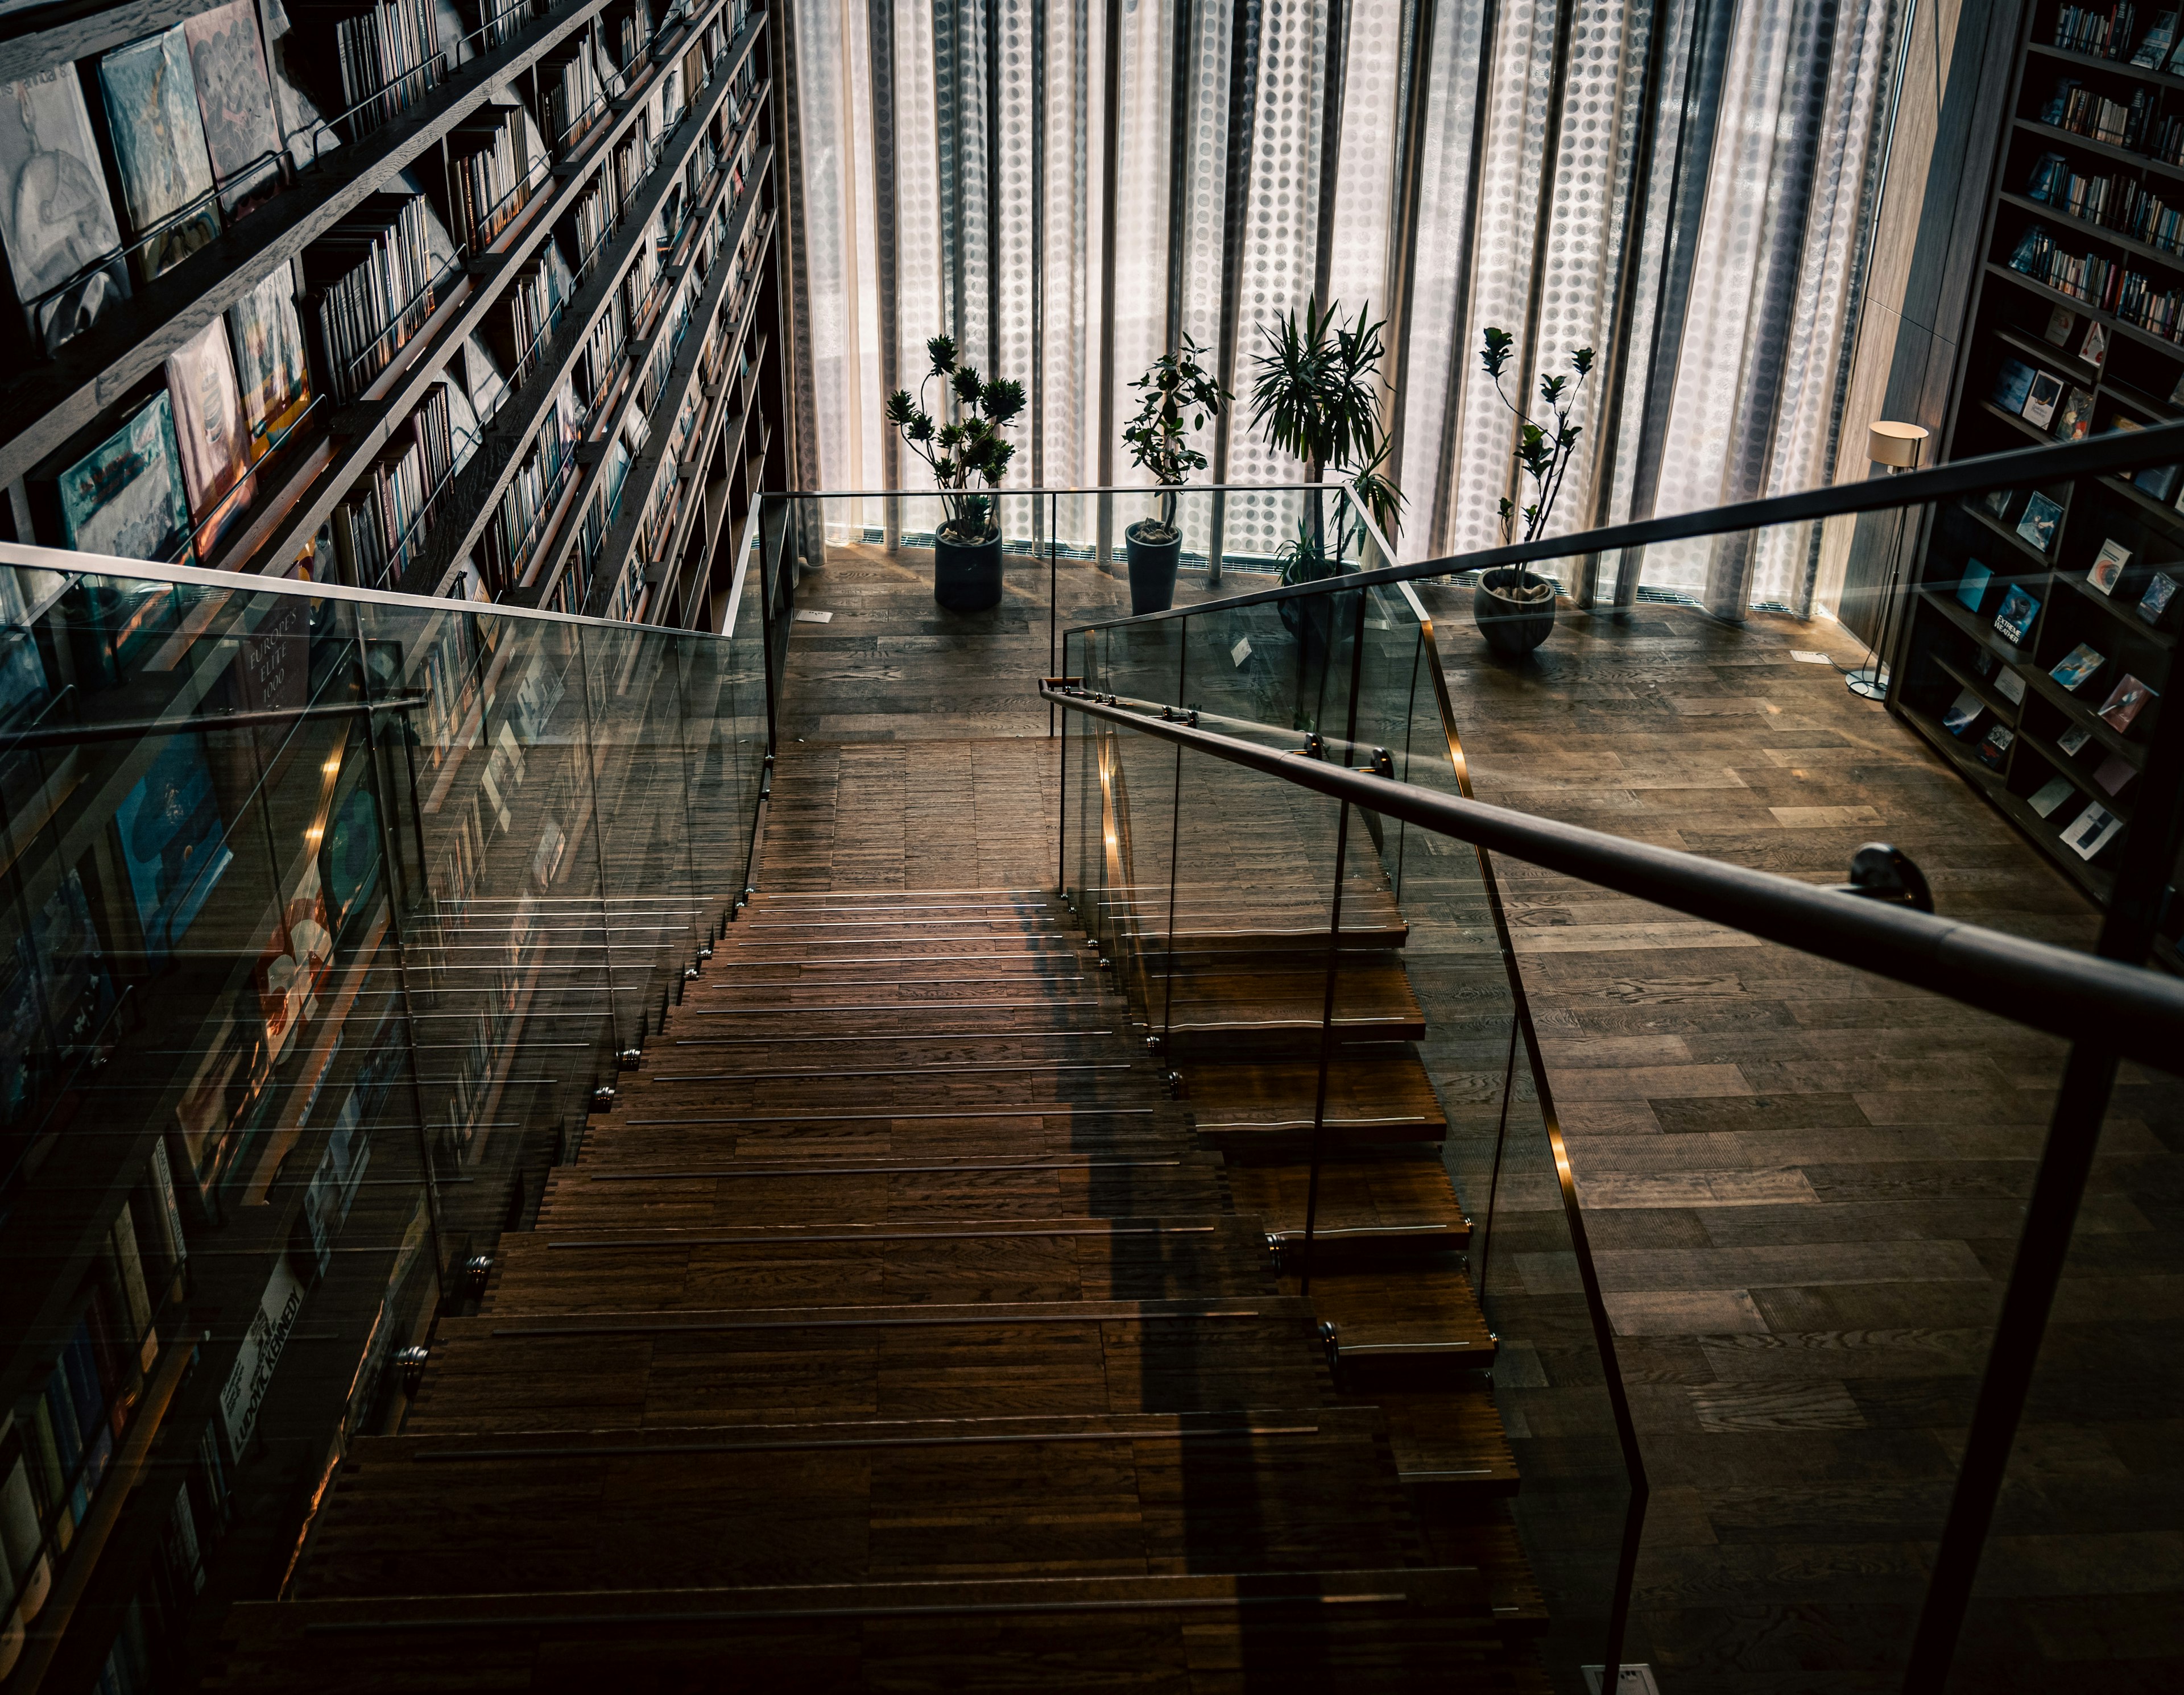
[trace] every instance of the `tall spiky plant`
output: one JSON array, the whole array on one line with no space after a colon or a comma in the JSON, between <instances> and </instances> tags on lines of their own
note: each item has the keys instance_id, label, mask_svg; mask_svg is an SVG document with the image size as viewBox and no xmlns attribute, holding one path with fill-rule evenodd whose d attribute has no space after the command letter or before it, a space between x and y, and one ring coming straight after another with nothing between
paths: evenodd
<instances>
[{"instance_id":1,"label":"tall spiky plant","mask_svg":"<svg viewBox=\"0 0 2184 1695\"><path fill-rule=\"evenodd\" d=\"M1402 497L1379 470L1387 453L1377 374L1384 353L1383 322L1369 320L1369 306L1346 324L1337 301L1323 314L1314 296L1308 299L1301 321L1294 309L1261 328L1265 347L1254 357L1253 427L1264 429L1270 445L1303 461L1308 483L1321 483L1330 469L1347 470L1355 493L1384 529L1393 531ZM1310 496L1295 553L1299 576L1328 575L1322 498L1316 489ZM1350 538L1337 536L1336 568Z\"/></svg>"},{"instance_id":2,"label":"tall spiky plant","mask_svg":"<svg viewBox=\"0 0 2184 1695\"><path fill-rule=\"evenodd\" d=\"M958 365L958 350L952 338L942 334L926 343L931 365L915 403L907 390L895 390L886 401L885 419L933 472L946 515L940 529L950 541L975 543L990 540L998 527L990 521L992 502L984 493L972 492L973 478L998 488L1016 447L999 433L1024 408L1023 385L1011 380L983 381L974 367ZM956 415L939 425L923 404L927 388L936 380L943 381L943 405Z\"/></svg>"}]
</instances>

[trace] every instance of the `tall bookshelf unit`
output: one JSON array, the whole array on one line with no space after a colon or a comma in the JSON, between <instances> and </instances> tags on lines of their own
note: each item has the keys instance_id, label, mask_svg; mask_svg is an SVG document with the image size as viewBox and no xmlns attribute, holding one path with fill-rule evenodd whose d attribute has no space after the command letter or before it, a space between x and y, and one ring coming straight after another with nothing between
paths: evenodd
<instances>
[{"instance_id":1,"label":"tall bookshelf unit","mask_svg":"<svg viewBox=\"0 0 2184 1695\"><path fill-rule=\"evenodd\" d=\"M2150 620L2139 609L2157 573L2184 583L2184 475L2156 471L2014 491L1998 513L1978 498L1942 503L1929 514L1898 620L1889 702L1942 755L2098 905L2106 906L2153 736L2184 731L2184 722L2156 698L2120 731L2100 715L2111 691L2127 674L2167 697L2184 592ZM2065 419L2078 395L2092 434L2184 420L2184 309L2162 327L2163 298L2173 289L2184 303L2184 228L2161 229L2156 212L2133 234L2126 206L2155 201L2184 212L2184 144L2175 164L2154 154L2162 132L2184 138L2184 74L2129 63L2159 10L2143 8L2120 58L2059 43L2059 0L2026 0L2014 22L2019 44L1942 456L1951 460L2070 439ZM2057 158L2087 186L2106 179L2105 220L2036 194ZM2053 377L2060 393L2048 424L2029 420L2008 378L2013 365ZM2123 823L2089 858L2066 839L2092 805ZM2013 587L2038 603L2038 616L2016 642L1996 620ZM2109 541L2131 550L2122 577L2103 593L2088 575ZM2082 643L2104 662L2073 690L2052 674ZM2060 508L2045 547L2020 530L2036 497ZM2156 955L2173 969L2180 964L2173 935L2156 941ZM1970 724L1946 722L1968 696L1980 709ZM2096 326L2108 345L2098 363L2083 356ZM2046 253L2027 238L2045 231Z\"/></svg>"},{"instance_id":2,"label":"tall bookshelf unit","mask_svg":"<svg viewBox=\"0 0 2184 1695\"><path fill-rule=\"evenodd\" d=\"M129 289L53 349L25 345L20 269L0 262L0 540L72 546L58 480L148 408L184 408L173 365L219 330L246 387L236 308L267 297L295 303L301 380L204 501L190 491L158 560L713 631L759 520L758 491L784 483L770 12L749 0L226 0L307 83L356 44L353 26L438 19L441 53L343 112L321 81L300 119L270 59L276 147L183 213L141 221L125 199L98 67L214 9L209 0L64 1L0 18L0 82L84 102L79 164L102 180L124 247L92 267L131 266L193 219L195 250L128 272ZM538 1192L550 1125L580 1120L588 1083L561 1062L563 932L524 922L495 935L490 992L436 989L438 1075L393 1075L369 1010L391 1003L392 876L376 868L330 917L314 1004L270 1049L256 937L292 886L332 891L315 830L272 896L238 874L218 880L181 966L231 988L236 1014L192 1031L164 1024L120 844L162 739L103 764L21 752L12 697L0 716L0 1020L21 1000L16 959L44 922L93 961L53 1020L81 1014L59 1095L156 1102L81 1135L46 1133L0 1175L8 1273L0 1275L0 1695L144 1694L196 1687L230 1601L276 1593L343 1441L388 1425L405 1393L400 1351L474 1294L474 1259ZM355 345L335 347L315 304L383 208L422 203L413 289ZM450 612L426 663L471 681L450 693L481 714L493 694L471 622ZM326 764L320 826L350 819L379 766L341 741ZM528 803L609 808L621 774L562 771L532 770ZM300 602L237 639L254 655L314 653L320 614ZM252 785L214 750L213 827L235 826ZM13 1109L20 1031L0 1027L0 1142L14 1162ZM13 575L0 583L0 639L20 640L58 604L16 605ZM201 653L172 678L183 711L230 663ZM403 757L429 778L451 755L428 728ZM330 1181L346 1183L344 1241L313 1211ZM278 1299L323 1254L296 1334ZM248 1150L193 1171L170 1151L198 1142ZM425 1125L460 1171L433 1176ZM88 630L70 663L94 668L103 654ZM82 1413L55 1449L59 1407ZM31 1474L61 1481L33 1500Z\"/></svg>"}]
</instances>

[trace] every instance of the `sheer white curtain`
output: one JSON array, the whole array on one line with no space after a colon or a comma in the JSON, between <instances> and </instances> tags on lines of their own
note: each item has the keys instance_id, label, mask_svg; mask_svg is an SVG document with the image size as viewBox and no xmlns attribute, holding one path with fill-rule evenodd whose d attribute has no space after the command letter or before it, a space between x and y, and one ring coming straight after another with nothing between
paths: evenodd
<instances>
[{"instance_id":1,"label":"sheer white curtain","mask_svg":"<svg viewBox=\"0 0 2184 1695\"><path fill-rule=\"evenodd\" d=\"M1552 533L1825 481L1900 0L795 0L785 77L797 169L788 174L809 401L802 456L827 487L922 486L880 429L884 387L916 387L928 336L947 331L982 372L1022 380L1030 395L1011 486L1140 485L1117 437L1136 399L1128 384L1185 332L1215 358L1233 342L1235 388L1246 391L1262 327L1324 286L1347 308L1390 319L1405 558L1436 557L1494 543L1496 501L1513 487L1513 419L1477 363L1481 329L1498 325L1520 337L1507 386L1515 398L1587 345L1601 361L1580 410L1585 445L1563 486ZM1652 550L1644 581L1690 594L1801 604L1811 590L1807 539L1786 534L1747 554L1701 547ZM1221 544L1231 557L1271 554L1294 530L1295 503L1272 496L1231 498ZM1301 468L1258 439L1240 397L1226 443L1231 483L1291 481ZM1065 542L1089 542L1097 519L1089 499L1061 514Z\"/></svg>"}]
</instances>

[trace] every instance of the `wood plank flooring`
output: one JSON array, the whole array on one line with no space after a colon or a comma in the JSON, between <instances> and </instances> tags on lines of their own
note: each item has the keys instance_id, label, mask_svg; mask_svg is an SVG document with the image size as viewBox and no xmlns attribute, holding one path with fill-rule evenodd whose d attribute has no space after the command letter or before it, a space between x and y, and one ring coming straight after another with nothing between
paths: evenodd
<instances>
[{"instance_id":1,"label":"wood plank flooring","mask_svg":"<svg viewBox=\"0 0 2184 1695\"><path fill-rule=\"evenodd\" d=\"M1676 1695L1895 1690L2061 1067L2062 1045L1998 1020L1504 859L1498 866L1654 1487L1631 1645ZM1836 669L1792 660L1791 648L1863 659L1838 626L1760 614L1736 631L1684 608L1643 606L1627 625L1570 612L1532 664L1503 665L1474 637L1463 589L1429 589L1479 797L1814 881L1837 882L1862 842L1892 840L1925 870L1940 910L2030 937L2087 946L2095 916L2068 884L1884 709L1849 695ZM2036 1390L1982 1575L1982 1594L1951 1692L2153 1690L2184 1675L2184 1466L2180 1444L2184 1092L2172 1078L2128 1070L2110 1115ZM1596 1411L1579 1350L1555 1343L1574 1289L1548 1193L1537 1192L1494 1248L1503 1396L1526 1464L1527 1437ZM1429 1020L1426 1059L1452 1101L1477 1053L1435 1046L1452 1005L1428 961L1445 943L1413 910L1411 972ZM1449 1146L1462 1182L1482 1168L1491 1143L1459 1114ZM1532 1552L1550 1586L1599 1557L1575 1537L1559 1561L1540 1535Z\"/></svg>"}]
</instances>

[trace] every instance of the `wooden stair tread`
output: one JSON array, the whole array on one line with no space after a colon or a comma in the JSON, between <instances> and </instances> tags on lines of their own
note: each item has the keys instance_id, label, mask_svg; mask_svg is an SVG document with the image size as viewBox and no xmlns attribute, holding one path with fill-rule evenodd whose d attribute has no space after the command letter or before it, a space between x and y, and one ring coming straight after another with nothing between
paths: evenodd
<instances>
[{"instance_id":1,"label":"wooden stair tread","mask_svg":"<svg viewBox=\"0 0 2184 1695\"><path fill-rule=\"evenodd\" d=\"M1407 1240L1420 1252L1460 1251L1468 1245L1470 1226L1436 1152L1407 1157L1322 1159L1315 1226L1315 1241L1398 1243ZM1273 1164L1252 1160L1230 1164L1228 1182L1239 1211L1263 1219L1269 1233L1284 1240L1301 1237L1306 1226L1312 1168L1305 1162Z\"/></svg>"},{"instance_id":2,"label":"wooden stair tread","mask_svg":"<svg viewBox=\"0 0 2184 1695\"><path fill-rule=\"evenodd\" d=\"M1164 1033L1170 1052L1185 1059L1204 1053L1268 1048L1293 1054L1299 1035L1319 1031L1325 1011L1325 970L1257 965L1251 969L1183 970L1149 984L1150 1006L1143 1014L1147 1031ZM1424 1036L1424 1019L1399 958L1380 952L1346 957L1335 980L1334 1026L1338 1042L1402 1042Z\"/></svg>"},{"instance_id":3,"label":"wooden stair tread","mask_svg":"<svg viewBox=\"0 0 2184 1695\"><path fill-rule=\"evenodd\" d=\"M1251 1141L1308 1135L1317 1105L1319 1075L1316 1056L1310 1059L1270 1058L1245 1063L1190 1060L1182 1064L1186 1102L1200 1134L1223 1146L1245 1146ZM1342 1131L1348 1139L1440 1140L1446 1136L1446 1119L1422 1063L1409 1046L1359 1044L1341 1048L1329 1059L1324 1131Z\"/></svg>"},{"instance_id":4,"label":"wooden stair tread","mask_svg":"<svg viewBox=\"0 0 2184 1695\"><path fill-rule=\"evenodd\" d=\"M1371 1396L1371 1406L1385 1419L1391 1449L1402 1481L1428 1502L1516 1492L1520 1482L1515 1461L1490 1387L1453 1385L1421 1389L1379 1389Z\"/></svg>"},{"instance_id":5,"label":"wooden stair tread","mask_svg":"<svg viewBox=\"0 0 2184 1695\"><path fill-rule=\"evenodd\" d=\"M1435 1378L1446 1371L1483 1369L1493 1364L1496 1346L1463 1270L1454 1263L1436 1267L1414 1264L1398 1266L1340 1266L1313 1271L1310 1298L1318 1320L1334 1325L1341 1369L1364 1368L1381 1376L1401 1377L1413 1371ZM1294 1292L1295 1280L1285 1275L1284 1289Z\"/></svg>"}]
</instances>

